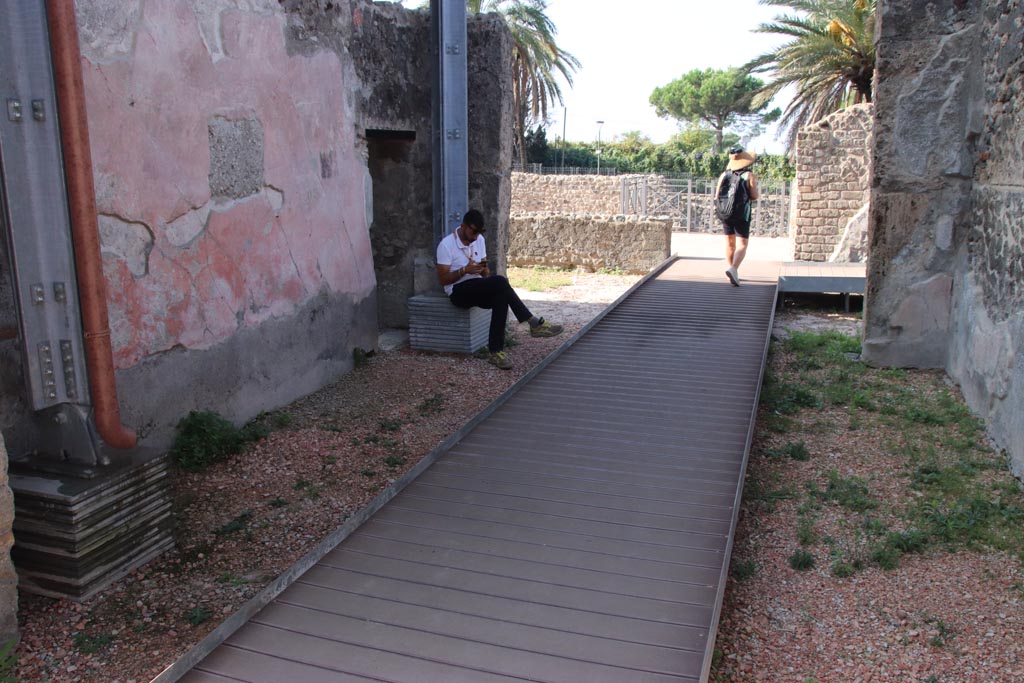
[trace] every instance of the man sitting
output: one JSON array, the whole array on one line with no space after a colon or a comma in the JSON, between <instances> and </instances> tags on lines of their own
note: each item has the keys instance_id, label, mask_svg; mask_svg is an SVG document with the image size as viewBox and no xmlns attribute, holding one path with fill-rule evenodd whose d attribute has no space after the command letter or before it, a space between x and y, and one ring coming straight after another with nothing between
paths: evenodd
<instances>
[{"instance_id":1,"label":"man sitting","mask_svg":"<svg viewBox=\"0 0 1024 683\"><path fill-rule=\"evenodd\" d=\"M563 326L549 323L531 313L523 303L505 277L490 274L486 255L484 219L480 211L471 208L464 216L461 225L438 244L436 258L438 279L454 305L461 308L478 307L491 310L488 347L488 362L502 369L510 369L513 365L503 350L505 341L505 327L509 307L520 323L529 322L531 337L553 337L563 332Z\"/></svg>"}]
</instances>

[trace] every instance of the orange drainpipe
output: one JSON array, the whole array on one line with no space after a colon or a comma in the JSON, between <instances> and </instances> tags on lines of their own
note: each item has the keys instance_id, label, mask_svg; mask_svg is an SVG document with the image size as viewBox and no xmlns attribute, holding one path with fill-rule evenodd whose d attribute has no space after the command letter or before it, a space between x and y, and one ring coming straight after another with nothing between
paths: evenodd
<instances>
[{"instance_id":1,"label":"orange drainpipe","mask_svg":"<svg viewBox=\"0 0 1024 683\"><path fill-rule=\"evenodd\" d=\"M133 448L138 441L135 432L121 424L116 387L98 225L91 157L77 27L73 0L45 0L50 37L63 151L72 237L74 249L87 369L97 431L107 445L121 449Z\"/></svg>"}]
</instances>

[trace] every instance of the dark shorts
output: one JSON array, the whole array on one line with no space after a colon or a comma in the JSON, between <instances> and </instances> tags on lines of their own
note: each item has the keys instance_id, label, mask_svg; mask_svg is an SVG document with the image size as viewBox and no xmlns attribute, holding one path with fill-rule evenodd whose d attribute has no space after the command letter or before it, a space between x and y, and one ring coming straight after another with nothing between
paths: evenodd
<instances>
[{"instance_id":1,"label":"dark shorts","mask_svg":"<svg viewBox=\"0 0 1024 683\"><path fill-rule=\"evenodd\" d=\"M737 235L744 239L749 239L750 222L746 222L736 225L732 225L725 223L723 225L724 235Z\"/></svg>"}]
</instances>

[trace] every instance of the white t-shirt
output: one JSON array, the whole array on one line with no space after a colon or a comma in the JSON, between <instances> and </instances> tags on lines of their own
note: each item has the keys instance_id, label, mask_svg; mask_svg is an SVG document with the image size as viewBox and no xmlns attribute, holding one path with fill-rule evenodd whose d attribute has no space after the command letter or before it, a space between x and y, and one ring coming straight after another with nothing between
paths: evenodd
<instances>
[{"instance_id":1,"label":"white t-shirt","mask_svg":"<svg viewBox=\"0 0 1024 683\"><path fill-rule=\"evenodd\" d=\"M486 258L486 249L483 235L478 235L475 241L469 245L465 245L458 236L457 229L442 239L437 248L436 259L438 265L448 265L451 271L455 271L467 265L471 259L478 263ZM478 274L466 274L457 281L444 287L445 293L450 296L454 285L469 279L483 277Z\"/></svg>"}]
</instances>

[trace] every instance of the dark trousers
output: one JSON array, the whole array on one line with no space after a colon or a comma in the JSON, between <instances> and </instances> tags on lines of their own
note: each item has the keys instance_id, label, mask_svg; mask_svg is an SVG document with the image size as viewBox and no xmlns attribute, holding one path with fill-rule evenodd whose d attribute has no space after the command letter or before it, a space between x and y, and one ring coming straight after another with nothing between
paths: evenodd
<instances>
[{"instance_id":1,"label":"dark trousers","mask_svg":"<svg viewBox=\"0 0 1024 683\"><path fill-rule=\"evenodd\" d=\"M510 307L518 322L525 322L533 316L515 292L505 277L496 275L484 278L474 278L455 285L449 298L455 306L462 308L478 307L491 310L488 348L492 353L501 351L504 346L507 312Z\"/></svg>"}]
</instances>

